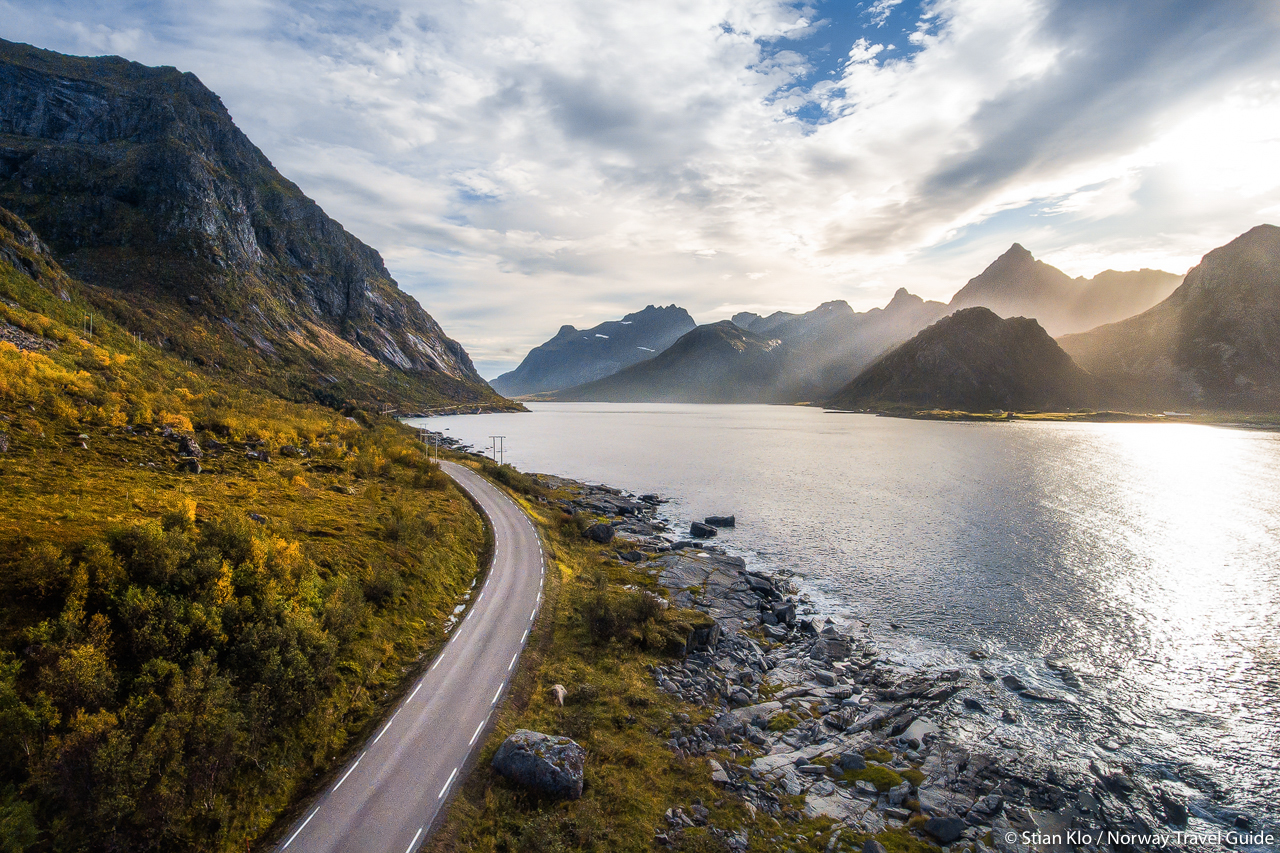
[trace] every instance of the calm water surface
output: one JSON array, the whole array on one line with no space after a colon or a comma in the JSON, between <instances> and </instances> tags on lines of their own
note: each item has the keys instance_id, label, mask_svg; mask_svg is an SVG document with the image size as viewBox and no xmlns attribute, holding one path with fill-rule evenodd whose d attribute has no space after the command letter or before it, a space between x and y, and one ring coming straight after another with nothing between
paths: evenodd
<instances>
[{"instance_id":1,"label":"calm water surface","mask_svg":"<svg viewBox=\"0 0 1280 853\"><path fill-rule=\"evenodd\" d=\"M903 420L790 407L590 404L532 404L533 413L435 418L422 422L484 449L493 434L506 435L506 460L522 468L669 496L668 514L679 524L708 514L737 513L738 525L721 543L763 568L795 570L825 611L863 620L904 662L972 665L965 653L978 646L994 653L987 666L1076 699L1076 705L1026 707L1028 735L1050 752L1089 752L1185 782L1206 817L1242 810L1275 824L1280 771L1280 434L1182 424L969 424ZM1045 662L1066 663L1078 677L1077 687L1066 684Z\"/></svg>"}]
</instances>

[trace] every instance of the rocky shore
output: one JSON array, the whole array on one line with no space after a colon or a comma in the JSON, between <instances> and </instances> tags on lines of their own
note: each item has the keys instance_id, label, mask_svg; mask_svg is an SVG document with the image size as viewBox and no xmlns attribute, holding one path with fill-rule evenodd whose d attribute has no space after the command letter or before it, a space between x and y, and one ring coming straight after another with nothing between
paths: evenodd
<instances>
[{"instance_id":1,"label":"rocky shore","mask_svg":"<svg viewBox=\"0 0 1280 853\"><path fill-rule=\"evenodd\" d=\"M714 628L696 632L683 659L652 671L659 688L700 709L697 714L676 714L665 736L670 750L684 757L705 756L714 779L727 793L740 797L752 813L774 817L785 840L787 819L827 817L835 822L824 848L829 851L853 849L855 839L896 829L955 853L1044 851L1215 850L1225 845L1178 837L1190 820L1183 798L1127 767L1088 757L1045 754L1018 731L1022 708L1029 703L1071 701L1067 698L1029 688L1013 673L990 672L978 664L963 670L916 671L891 662L864 625L839 623L818 613L789 577L749 570L744 561L703 540L683 538L661 514L662 499L540 475L542 484L574 494L560 508L592 518L589 536L609 549L601 554L634 564L661 583L670 605L701 610L714 619ZM706 824L706 809L695 803L667 812L667 826L656 828L657 843L676 845L685 829ZM745 851L750 839L744 829L710 827L729 849Z\"/></svg>"}]
</instances>

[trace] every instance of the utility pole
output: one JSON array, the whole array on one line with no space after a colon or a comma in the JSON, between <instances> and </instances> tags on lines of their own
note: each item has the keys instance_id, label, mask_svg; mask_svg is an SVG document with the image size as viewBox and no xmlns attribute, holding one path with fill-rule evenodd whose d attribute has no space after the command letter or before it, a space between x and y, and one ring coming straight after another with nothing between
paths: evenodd
<instances>
[{"instance_id":1,"label":"utility pole","mask_svg":"<svg viewBox=\"0 0 1280 853\"><path fill-rule=\"evenodd\" d=\"M490 437L492 444L491 448L493 455L493 459L500 464L505 464L505 446L504 444L505 436L501 435L491 435Z\"/></svg>"}]
</instances>

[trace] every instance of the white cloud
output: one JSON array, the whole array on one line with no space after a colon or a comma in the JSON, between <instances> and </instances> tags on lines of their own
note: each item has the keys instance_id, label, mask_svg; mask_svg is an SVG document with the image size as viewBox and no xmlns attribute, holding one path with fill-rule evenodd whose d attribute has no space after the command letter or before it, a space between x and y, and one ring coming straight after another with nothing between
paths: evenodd
<instances>
[{"instance_id":1,"label":"white cloud","mask_svg":"<svg viewBox=\"0 0 1280 853\"><path fill-rule=\"evenodd\" d=\"M1280 204L1277 15L1267 4L1168 3L1158 11L1094 0L933 0L923 10L905 56L876 35L896 4L879 0L866 10L864 37L835 52L849 57L838 78L808 85L811 63L786 37L813 30L818 12L778 0L578 0L323 4L268 0L49 2L35 5L0 2L0 35L67 52L111 52L197 72L277 166L354 233L383 252L392 271L493 376L567 321L586 326L652 303L679 303L703 320L728 306L797 307L844 297L860 309L884 303L899 285L943 300L1015 239L1076 275L1134 262L1175 269L1259 221Z\"/></svg>"}]
</instances>

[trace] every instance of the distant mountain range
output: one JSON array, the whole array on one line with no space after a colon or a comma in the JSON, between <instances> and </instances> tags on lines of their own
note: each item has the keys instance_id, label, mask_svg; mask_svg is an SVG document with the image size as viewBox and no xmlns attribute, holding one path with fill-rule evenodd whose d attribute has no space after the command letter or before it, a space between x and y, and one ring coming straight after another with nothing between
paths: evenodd
<instances>
[{"instance_id":1,"label":"distant mountain range","mask_svg":"<svg viewBox=\"0 0 1280 853\"><path fill-rule=\"evenodd\" d=\"M673 304L666 307L647 306L644 310L624 316L621 321L609 321L586 330L579 330L571 325L563 325L555 337L530 351L518 367L492 381L491 386L500 393L512 397L556 390L584 384L610 375L664 351L697 325L686 310Z\"/></svg>"},{"instance_id":2,"label":"distant mountain range","mask_svg":"<svg viewBox=\"0 0 1280 853\"><path fill-rule=\"evenodd\" d=\"M901 289L886 307L858 313L843 301L828 302L805 314L776 313L763 318L753 314L737 314L734 319L692 329L658 356L598 380L545 395L541 398L559 400L777 403L826 400L873 358L947 312L945 304L928 302Z\"/></svg>"},{"instance_id":3,"label":"distant mountain range","mask_svg":"<svg viewBox=\"0 0 1280 853\"><path fill-rule=\"evenodd\" d=\"M398 289L377 252L354 237L282 175L236 126L219 98L190 73L145 66L116 57L79 58L0 40L0 204L24 218L73 275L96 287L93 298L127 328L200 365L235 370L294 398L418 408L455 404L506 405L478 375L467 354L415 300Z\"/></svg>"},{"instance_id":4,"label":"distant mountain range","mask_svg":"<svg viewBox=\"0 0 1280 853\"><path fill-rule=\"evenodd\" d=\"M1059 343L1083 368L1116 384L1129 400L1148 405L1248 411L1280 411L1280 227L1261 224L1225 245L1208 253L1168 298L1139 315L1080 334L1063 336Z\"/></svg>"},{"instance_id":5,"label":"distant mountain range","mask_svg":"<svg viewBox=\"0 0 1280 853\"><path fill-rule=\"evenodd\" d=\"M701 403L785 402L772 394L783 363L779 340L763 337L726 320L694 328L657 356L596 381L544 395L538 399L558 401Z\"/></svg>"},{"instance_id":6,"label":"distant mountain range","mask_svg":"<svg viewBox=\"0 0 1280 853\"><path fill-rule=\"evenodd\" d=\"M963 308L929 327L870 366L829 401L832 408L888 410L907 409L939 409L975 411L1065 410L1097 406L1103 395L1099 381L1078 366L1033 318L1001 318L986 307Z\"/></svg>"},{"instance_id":7,"label":"distant mountain range","mask_svg":"<svg viewBox=\"0 0 1280 853\"><path fill-rule=\"evenodd\" d=\"M1122 272L1107 270L1090 279L1070 277L1056 268L1035 259L1029 251L1016 242L979 275L971 279L954 296L949 305L950 311L977 306L987 307L1002 317L1033 317L1052 335L1083 331L1132 316L1151 307L1170 294L1182 280L1181 276L1150 269Z\"/></svg>"}]
</instances>

